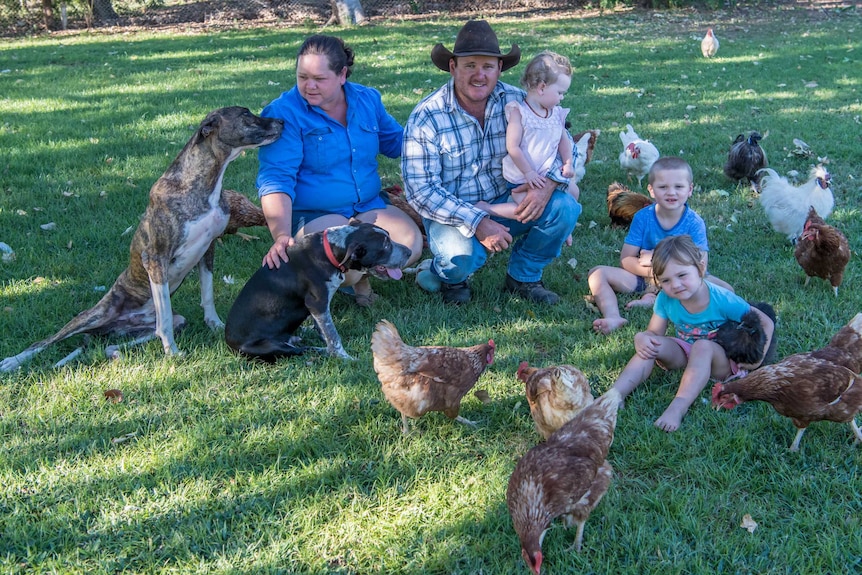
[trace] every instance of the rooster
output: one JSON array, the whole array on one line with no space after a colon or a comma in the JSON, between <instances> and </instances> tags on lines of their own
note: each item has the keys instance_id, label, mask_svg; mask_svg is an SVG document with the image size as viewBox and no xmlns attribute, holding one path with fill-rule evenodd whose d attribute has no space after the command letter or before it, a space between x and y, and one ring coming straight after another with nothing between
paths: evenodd
<instances>
[{"instance_id":1,"label":"rooster","mask_svg":"<svg viewBox=\"0 0 862 575\"><path fill-rule=\"evenodd\" d=\"M573 138L577 152L577 157L575 161L574 170L575 174L573 179L576 183L583 179L585 172L585 165L590 162L596 141L601 132L597 129L585 131L575 135Z\"/></svg>"},{"instance_id":2,"label":"rooster","mask_svg":"<svg viewBox=\"0 0 862 575\"><path fill-rule=\"evenodd\" d=\"M607 200L608 214L611 221L612 225L624 227L630 226L635 213L641 209L653 204L653 200L645 195L632 191L625 186L617 182L614 182L608 186Z\"/></svg>"},{"instance_id":3,"label":"rooster","mask_svg":"<svg viewBox=\"0 0 862 575\"><path fill-rule=\"evenodd\" d=\"M822 164L812 168L808 181L798 188L794 186L770 168L765 168L759 171L765 173L760 180L761 191L759 200L772 226L777 232L785 234L791 242L795 243L802 231L811 206L821 218L828 218L834 206L834 200L830 184L831 176Z\"/></svg>"},{"instance_id":4,"label":"rooster","mask_svg":"<svg viewBox=\"0 0 862 575\"><path fill-rule=\"evenodd\" d=\"M537 431L546 439L554 432L571 419L586 406L592 403L593 399L587 379L581 371L569 364L546 368L533 368L525 361L520 364L517 373L517 378L525 383L526 396Z\"/></svg>"},{"instance_id":5,"label":"rooster","mask_svg":"<svg viewBox=\"0 0 862 575\"><path fill-rule=\"evenodd\" d=\"M481 375L494 359L495 345L492 339L485 344L462 348L438 346L411 347L404 343L394 325L386 320L381 320L371 338L373 366L381 383L382 392L391 405L402 414L402 430L405 435L409 433L408 418L418 418L430 411L441 411L449 418L468 425L475 425L475 423L459 416L461 398L474 386Z\"/></svg>"},{"instance_id":6,"label":"rooster","mask_svg":"<svg viewBox=\"0 0 862 575\"><path fill-rule=\"evenodd\" d=\"M714 33L712 28L709 28L701 42L701 50L703 57L708 58L715 56L719 48L719 42Z\"/></svg>"},{"instance_id":7,"label":"rooster","mask_svg":"<svg viewBox=\"0 0 862 575\"><path fill-rule=\"evenodd\" d=\"M620 132L620 138L624 148L619 156L620 166L626 173L628 177L635 176L638 180L639 187L641 186L643 177L647 175L652 165L660 156L659 152L655 145L646 140L641 139L630 124L626 124L627 132Z\"/></svg>"},{"instance_id":8,"label":"rooster","mask_svg":"<svg viewBox=\"0 0 862 575\"><path fill-rule=\"evenodd\" d=\"M746 401L764 401L770 403L778 413L791 419L798 431L790 447L790 451L798 451L801 439L809 424L816 421L830 421L850 424L857 441L862 441L862 432L855 421L855 416L862 408L862 378L859 374L862 361L862 312L838 332L826 347L815 351L791 355L775 364L763 367L742 378L725 383L717 383L712 390L712 404L716 409L723 408L730 409Z\"/></svg>"},{"instance_id":9,"label":"rooster","mask_svg":"<svg viewBox=\"0 0 862 575\"><path fill-rule=\"evenodd\" d=\"M805 286L809 283L811 277L819 277L829 281L836 297L843 278L844 270L850 259L850 249L847 239L841 231L823 221L812 206L809 210L809 214L795 248L795 258L806 274Z\"/></svg>"},{"instance_id":10,"label":"rooster","mask_svg":"<svg viewBox=\"0 0 862 575\"><path fill-rule=\"evenodd\" d=\"M506 498L514 528L519 538L522 556L532 573L539 575L543 559L541 545L545 532L556 517L563 517L567 527L577 523L574 547L579 552L582 545L584 524L609 487L613 469L606 459L614 434L618 408L623 398L618 391L611 389L583 410L549 437L547 441L532 448L519 460L509 480Z\"/></svg>"},{"instance_id":11,"label":"rooster","mask_svg":"<svg viewBox=\"0 0 862 575\"><path fill-rule=\"evenodd\" d=\"M758 171L768 166L766 153L759 144L763 137L757 132L751 132L747 139L743 134L739 134L730 149L727 161L724 167L724 172L727 177L735 181L746 179L756 191L759 178Z\"/></svg>"}]
</instances>

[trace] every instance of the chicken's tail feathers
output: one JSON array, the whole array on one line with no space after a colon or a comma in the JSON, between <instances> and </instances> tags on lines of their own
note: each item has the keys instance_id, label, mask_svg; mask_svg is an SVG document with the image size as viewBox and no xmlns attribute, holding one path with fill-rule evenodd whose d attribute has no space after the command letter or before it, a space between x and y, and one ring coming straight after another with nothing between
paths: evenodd
<instances>
[{"instance_id":1,"label":"chicken's tail feathers","mask_svg":"<svg viewBox=\"0 0 862 575\"><path fill-rule=\"evenodd\" d=\"M711 391L711 400L712 406L715 410L719 410L721 408L721 404L719 402L719 397L723 389L723 385L720 381L714 384L714 385Z\"/></svg>"}]
</instances>

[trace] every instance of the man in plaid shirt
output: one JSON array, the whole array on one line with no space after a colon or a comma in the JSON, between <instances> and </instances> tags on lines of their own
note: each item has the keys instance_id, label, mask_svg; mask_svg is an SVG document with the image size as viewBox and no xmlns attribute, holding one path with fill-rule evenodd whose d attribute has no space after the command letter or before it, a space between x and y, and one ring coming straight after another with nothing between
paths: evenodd
<instances>
[{"instance_id":1,"label":"man in plaid shirt","mask_svg":"<svg viewBox=\"0 0 862 575\"><path fill-rule=\"evenodd\" d=\"M566 181L558 191L558 183L551 180L542 189L526 189L527 195L518 208L515 220L494 217L474 206L476 202L500 203L508 200L509 194L502 173L502 160L506 153L506 122L504 107L508 102L525 98L522 90L499 81L502 72L516 65L520 58L520 50L515 44L507 55L501 54L496 36L487 21L469 21L457 35L453 53L438 44L432 49L431 58L437 67L451 74L450 81L417 104L407 121L402 152L402 173L407 200L423 218L433 259L430 269L420 272L416 280L426 291L440 291L444 302L459 304L469 302L472 295L466 279L485 264L488 252L497 253L512 247L504 288L508 291L535 302L556 304L560 297L543 286L541 280L544 267L560 255L562 245L574 229L581 207L565 190Z\"/></svg>"}]
</instances>

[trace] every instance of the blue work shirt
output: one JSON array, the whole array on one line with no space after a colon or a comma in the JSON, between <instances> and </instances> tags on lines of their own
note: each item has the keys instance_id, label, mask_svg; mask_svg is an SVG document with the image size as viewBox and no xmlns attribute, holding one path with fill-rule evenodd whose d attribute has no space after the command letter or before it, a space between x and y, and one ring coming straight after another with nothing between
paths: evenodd
<instances>
[{"instance_id":1,"label":"blue work shirt","mask_svg":"<svg viewBox=\"0 0 862 575\"><path fill-rule=\"evenodd\" d=\"M309 105L295 86L264 108L260 116L284 120L284 128L279 139L259 149L259 169L256 183L259 196L275 193L286 193L292 198L294 211L322 211L350 217L356 213L386 207L380 196L381 183L378 171L377 155L381 153L390 158L400 157L403 138L403 127L384 109L379 91L347 81L343 86L347 103L347 128L316 106Z\"/></svg>"}]
</instances>

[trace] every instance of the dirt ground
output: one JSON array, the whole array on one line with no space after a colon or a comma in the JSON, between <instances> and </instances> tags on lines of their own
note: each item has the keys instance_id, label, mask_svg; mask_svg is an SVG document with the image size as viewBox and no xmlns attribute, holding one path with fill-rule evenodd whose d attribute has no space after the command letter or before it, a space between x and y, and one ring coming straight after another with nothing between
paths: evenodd
<instances>
[{"instance_id":1,"label":"dirt ground","mask_svg":"<svg viewBox=\"0 0 862 575\"><path fill-rule=\"evenodd\" d=\"M248 27L283 26L293 24L327 24L331 14L325 2L311 1L305 4L299 1L250 2L246 0L206 0L152 8L141 14L125 15L114 21L94 24L89 30L107 32L130 31L136 29L167 29L180 28L187 31L195 29L234 29ZM843 11L857 9L862 5L856 0L776 0L751 6L743 1L736 2L734 8L725 10L731 19L744 19L750 23L761 18L774 18L776 11L793 11L793 17L820 20L834 17ZM387 3L385 10L376 9L373 3L366 3L367 20L363 24L372 25L391 18L415 20L438 18L443 14L454 18L475 16L482 4L481 0L469 4L477 9L469 13L443 10L421 14L399 13L398 2ZM513 8L500 12L496 0L486 0L494 6L480 12L484 17L490 12L503 16L517 16L551 14L556 18L560 17L560 1L550 0L543 8L541 0L523 0L531 7ZM55 34L73 34L88 28L85 22L71 23L69 30L51 32ZM565 9L566 15L592 15L599 12L595 9ZM628 8L619 10L648 13L653 10ZM447 0L441 0L440 7L445 7ZM461 0L452 3L463 7ZM33 33L32 29L24 33Z\"/></svg>"}]
</instances>

